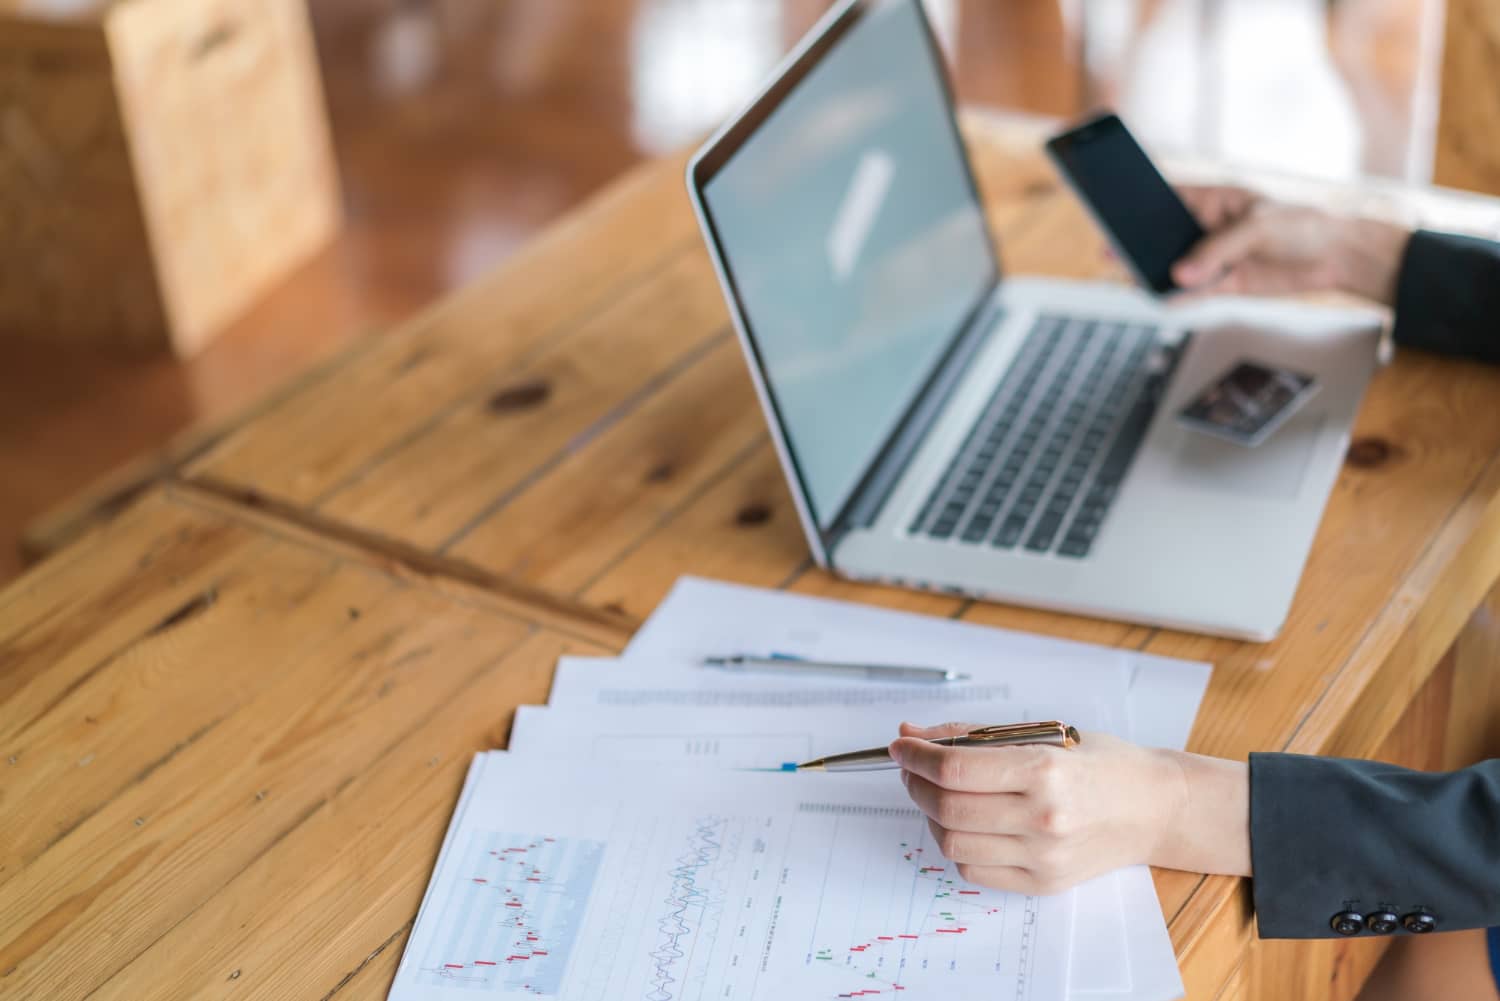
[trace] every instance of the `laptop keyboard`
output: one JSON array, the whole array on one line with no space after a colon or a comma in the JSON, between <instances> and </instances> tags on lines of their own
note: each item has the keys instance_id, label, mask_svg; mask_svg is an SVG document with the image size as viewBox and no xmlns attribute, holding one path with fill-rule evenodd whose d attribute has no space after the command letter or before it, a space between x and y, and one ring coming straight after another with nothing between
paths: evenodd
<instances>
[{"instance_id":1,"label":"laptop keyboard","mask_svg":"<svg viewBox=\"0 0 1500 1001\"><path fill-rule=\"evenodd\" d=\"M941 540L1078 559L1088 556L1154 415L1171 356L1157 341L1158 331L1152 327L1047 314L1040 315L996 391L910 527L910 532Z\"/></svg>"}]
</instances>

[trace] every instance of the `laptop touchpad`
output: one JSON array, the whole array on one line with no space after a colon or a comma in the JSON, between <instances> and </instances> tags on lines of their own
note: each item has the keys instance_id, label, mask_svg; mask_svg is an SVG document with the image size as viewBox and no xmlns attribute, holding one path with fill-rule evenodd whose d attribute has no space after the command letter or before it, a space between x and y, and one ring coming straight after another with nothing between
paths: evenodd
<instances>
[{"instance_id":1,"label":"laptop touchpad","mask_svg":"<svg viewBox=\"0 0 1500 1001\"><path fill-rule=\"evenodd\" d=\"M1297 499L1325 418L1322 413L1305 411L1293 418L1260 446L1250 448L1178 427L1171 432L1180 438L1173 460L1173 479L1193 489L1232 493L1236 496L1290 502Z\"/></svg>"}]
</instances>

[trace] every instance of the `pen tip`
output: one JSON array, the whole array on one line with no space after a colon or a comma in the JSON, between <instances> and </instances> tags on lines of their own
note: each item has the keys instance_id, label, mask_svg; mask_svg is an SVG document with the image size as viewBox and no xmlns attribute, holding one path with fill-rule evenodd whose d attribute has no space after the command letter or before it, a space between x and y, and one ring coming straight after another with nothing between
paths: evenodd
<instances>
[{"instance_id":1,"label":"pen tip","mask_svg":"<svg viewBox=\"0 0 1500 1001\"><path fill-rule=\"evenodd\" d=\"M972 680L972 675L968 673L956 672L950 672L950 680L964 682Z\"/></svg>"}]
</instances>

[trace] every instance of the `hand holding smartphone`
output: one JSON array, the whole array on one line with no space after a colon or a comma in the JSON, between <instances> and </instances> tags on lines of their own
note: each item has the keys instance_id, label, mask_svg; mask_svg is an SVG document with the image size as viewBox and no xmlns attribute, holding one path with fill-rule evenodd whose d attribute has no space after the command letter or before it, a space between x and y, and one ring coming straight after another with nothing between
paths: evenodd
<instances>
[{"instance_id":1,"label":"hand holding smartphone","mask_svg":"<svg viewBox=\"0 0 1500 1001\"><path fill-rule=\"evenodd\" d=\"M1161 296L1180 290L1172 275L1172 267L1208 234L1117 116L1106 112L1048 141L1047 150L1056 166L1104 231L1112 246L1140 284ZM1178 413L1178 420L1187 427L1249 448L1264 442L1318 391L1314 378L1266 363L1244 360L1214 381Z\"/></svg>"},{"instance_id":2,"label":"hand holding smartphone","mask_svg":"<svg viewBox=\"0 0 1500 1001\"><path fill-rule=\"evenodd\" d=\"M1117 116L1108 112L1051 139L1046 146L1050 158L1102 228L1122 261L1129 267L1140 284L1161 296L1180 290L1171 274L1172 266L1207 235L1204 229Z\"/></svg>"}]
</instances>

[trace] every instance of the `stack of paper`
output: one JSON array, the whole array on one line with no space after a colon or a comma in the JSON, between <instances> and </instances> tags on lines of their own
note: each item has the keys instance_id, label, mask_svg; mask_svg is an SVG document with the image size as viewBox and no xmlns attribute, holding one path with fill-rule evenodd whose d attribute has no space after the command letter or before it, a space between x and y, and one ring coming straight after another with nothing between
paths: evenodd
<instances>
[{"instance_id":1,"label":"stack of paper","mask_svg":"<svg viewBox=\"0 0 1500 1001\"><path fill-rule=\"evenodd\" d=\"M788 772L787 763L891 741L899 721L992 723L1056 718L1160 746L1183 746L1208 679L1209 667L824 600L684 578L619 659L563 658L548 707L523 707L514 723L509 751L480 754L472 765L390 996L396 1001L450 997L455 990L574 999L795 999L901 996L908 999L1054 1001L1166 1001L1183 993L1172 950L1147 869L1118 871L1056 898L1032 898L969 886L941 855L894 771L849 775ZM724 673L700 666L705 655L774 653L852 662L932 664L969 673L963 684L918 685Z\"/></svg>"}]
</instances>

